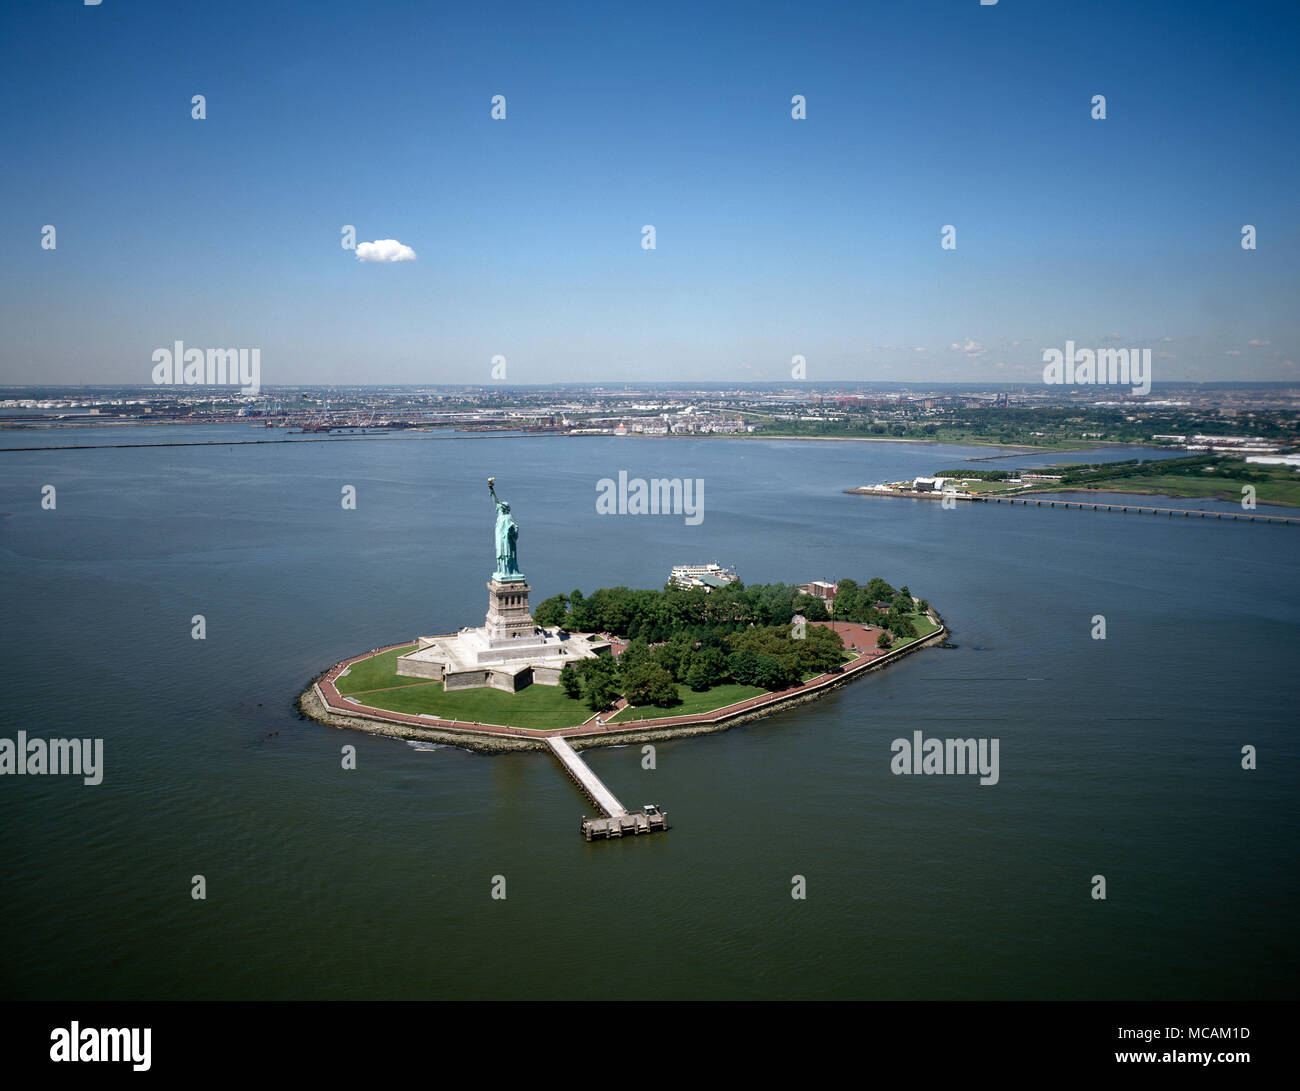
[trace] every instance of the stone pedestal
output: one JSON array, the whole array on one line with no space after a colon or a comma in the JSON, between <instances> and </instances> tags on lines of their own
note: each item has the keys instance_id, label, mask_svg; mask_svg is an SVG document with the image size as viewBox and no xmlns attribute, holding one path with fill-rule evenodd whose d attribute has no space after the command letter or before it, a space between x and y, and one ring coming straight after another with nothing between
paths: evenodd
<instances>
[{"instance_id":1,"label":"stone pedestal","mask_svg":"<svg viewBox=\"0 0 1300 1091\"><path fill-rule=\"evenodd\" d=\"M488 686L512 692L531 684L558 685L559 675L566 663L608 652L610 645L587 634L571 634L559 629L539 629L530 613L529 596L531 589L525 580L499 580L495 577L486 584L489 591L489 607L484 626L438 636L417 637L418 649L397 659L396 673L401 676L420 677L442 682L446 691Z\"/></svg>"},{"instance_id":2,"label":"stone pedestal","mask_svg":"<svg viewBox=\"0 0 1300 1091\"><path fill-rule=\"evenodd\" d=\"M526 581L499 581L494 578L487 583L489 594L489 607L486 617L485 632L491 647L502 647L511 642L530 643L536 640L536 625L530 613L529 600L530 587Z\"/></svg>"}]
</instances>

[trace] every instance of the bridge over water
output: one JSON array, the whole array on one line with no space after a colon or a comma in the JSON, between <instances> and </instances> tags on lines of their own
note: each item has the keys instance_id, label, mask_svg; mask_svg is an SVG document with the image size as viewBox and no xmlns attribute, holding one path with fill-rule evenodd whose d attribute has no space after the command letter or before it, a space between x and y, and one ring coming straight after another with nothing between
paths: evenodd
<instances>
[{"instance_id":1,"label":"bridge over water","mask_svg":"<svg viewBox=\"0 0 1300 1091\"><path fill-rule=\"evenodd\" d=\"M1086 501L1071 501L1044 499L1036 497L1011 497L984 496L971 498L981 502L1006 503L1013 505L1059 508L1127 513L1190 517L1287 524L1300 524L1300 518L1276 515L1255 513L1157 507L1128 504L1123 505Z\"/></svg>"}]
</instances>

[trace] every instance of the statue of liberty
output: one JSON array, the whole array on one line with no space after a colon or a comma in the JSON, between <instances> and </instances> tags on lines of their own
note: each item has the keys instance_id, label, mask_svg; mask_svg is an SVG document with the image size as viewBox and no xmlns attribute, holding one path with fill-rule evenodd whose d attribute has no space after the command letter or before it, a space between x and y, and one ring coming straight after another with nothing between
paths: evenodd
<instances>
[{"instance_id":1,"label":"statue of liberty","mask_svg":"<svg viewBox=\"0 0 1300 1091\"><path fill-rule=\"evenodd\" d=\"M497 512L495 530L496 571L492 574L496 581L523 581L524 577L518 568L517 553L518 525L511 514L510 505L499 498L495 492L493 477L488 479L490 493L495 504Z\"/></svg>"}]
</instances>

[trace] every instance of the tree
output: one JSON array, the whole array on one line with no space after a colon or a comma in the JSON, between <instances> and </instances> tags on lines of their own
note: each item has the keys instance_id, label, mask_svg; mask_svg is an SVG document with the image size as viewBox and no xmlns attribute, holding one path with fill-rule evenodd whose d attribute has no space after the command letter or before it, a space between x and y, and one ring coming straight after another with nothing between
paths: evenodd
<instances>
[{"instance_id":1,"label":"tree","mask_svg":"<svg viewBox=\"0 0 1300 1091\"><path fill-rule=\"evenodd\" d=\"M877 648L888 649L892 643L890 635L888 631L882 631L877 638Z\"/></svg>"},{"instance_id":2,"label":"tree","mask_svg":"<svg viewBox=\"0 0 1300 1091\"><path fill-rule=\"evenodd\" d=\"M652 662L652 653L647 641L641 637L631 641L624 650L618 660L620 672L626 673L634 668Z\"/></svg>"},{"instance_id":3,"label":"tree","mask_svg":"<svg viewBox=\"0 0 1300 1091\"><path fill-rule=\"evenodd\" d=\"M557 594L542 601L533 612L534 621L542 627L562 626L568 623L568 597L562 594Z\"/></svg>"},{"instance_id":4,"label":"tree","mask_svg":"<svg viewBox=\"0 0 1300 1091\"><path fill-rule=\"evenodd\" d=\"M765 632L758 643L744 645L756 653L774 655L791 663L793 652L784 633L796 611L813 623L830 619L826 602L785 583L745 586L738 581L707 592L702 588L630 589L626 587L600 588L587 597L579 590L545 599L535 610L534 617L543 626L559 625L576 632L602 631L631 640L640 638L649 644L652 658L678 681L684 681L695 648L722 647L730 654L740 649L729 637L755 629L782 629L776 636ZM882 579L875 577L862 586L849 577L840 580L833 608L835 617L884 627L885 619L875 608L876 601L884 603L896 613L911 614L917 609L905 587L896 592ZM675 646L670 652L658 648L667 641ZM638 652L631 653L637 665L644 661Z\"/></svg>"},{"instance_id":5,"label":"tree","mask_svg":"<svg viewBox=\"0 0 1300 1091\"><path fill-rule=\"evenodd\" d=\"M575 699L581 695L583 681L573 662L565 664L559 675L559 683L568 698Z\"/></svg>"},{"instance_id":6,"label":"tree","mask_svg":"<svg viewBox=\"0 0 1300 1091\"><path fill-rule=\"evenodd\" d=\"M874 576L866 585L866 601L871 605L880 601L889 601L893 598L895 593L892 587L882 579Z\"/></svg>"},{"instance_id":7,"label":"tree","mask_svg":"<svg viewBox=\"0 0 1300 1091\"><path fill-rule=\"evenodd\" d=\"M758 654L754 684L770 690L782 689L799 681L797 668L792 669L778 657L762 654Z\"/></svg>"},{"instance_id":8,"label":"tree","mask_svg":"<svg viewBox=\"0 0 1300 1091\"><path fill-rule=\"evenodd\" d=\"M663 644L653 649L651 655L653 662L665 670L676 680L681 680L684 673L683 661L689 654L689 647L683 642L674 640Z\"/></svg>"},{"instance_id":9,"label":"tree","mask_svg":"<svg viewBox=\"0 0 1300 1091\"><path fill-rule=\"evenodd\" d=\"M727 653L725 645L702 647L696 654L696 661L703 664L710 674L710 685L720 684L727 679Z\"/></svg>"},{"instance_id":10,"label":"tree","mask_svg":"<svg viewBox=\"0 0 1300 1091\"><path fill-rule=\"evenodd\" d=\"M775 690L798 681L798 666L784 663L778 656L753 651L749 648L742 648L729 658L729 672L737 683Z\"/></svg>"},{"instance_id":11,"label":"tree","mask_svg":"<svg viewBox=\"0 0 1300 1091\"><path fill-rule=\"evenodd\" d=\"M566 664L560 674L560 683L568 697L581 697L585 704L594 711L601 711L613 705L619 695L617 666L611 656L603 654Z\"/></svg>"},{"instance_id":12,"label":"tree","mask_svg":"<svg viewBox=\"0 0 1300 1091\"><path fill-rule=\"evenodd\" d=\"M697 635L697 639L701 648L710 648L719 649L725 652L726 646L725 639L722 634L717 628L704 630Z\"/></svg>"},{"instance_id":13,"label":"tree","mask_svg":"<svg viewBox=\"0 0 1300 1091\"><path fill-rule=\"evenodd\" d=\"M586 601L580 589L576 589L568 596L569 602L569 609L568 624L570 628L579 631L586 631L590 630L589 617L589 612L586 605Z\"/></svg>"},{"instance_id":14,"label":"tree","mask_svg":"<svg viewBox=\"0 0 1300 1091\"><path fill-rule=\"evenodd\" d=\"M708 668L704 663L695 661L687 672L684 681L693 691L700 692L706 691L713 685Z\"/></svg>"},{"instance_id":15,"label":"tree","mask_svg":"<svg viewBox=\"0 0 1300 1091\"><path fill-rule=\"evenodd\" d=\"M807 627L804 639L791 641L791 653L801 673L822 673L839 669L843 664L844 642L840 634L825 626L816 625Z\"/></svg>"},{"instance_id":16,"label":"tree","mask_svg":"<svg viewBox=\"0 0 1300 1091\"><path fill-rule=\"evenodd\" d=\"M618 684L614 675L597 674L589 678L585 687L585 702L590 709L596 713L613 707L619 696Z\"/></svg>"},{"instance_id":17,"label":"tree","mask_svg":"<svg viewBox=\"0 0 1300 1091\"><path fill-rule=\"evenodd\" d=\"M849 578L844 578L837 582L836 593L832 605L832 609L836 618L851 620L856 617L861 604L865 601L863 597L863 592L856 580Z\"/></svg>"},{"instance_id":18,"label":"tree","mask_svg":"<svg viewBox=\"0 0 1300 1091\"><path fill-rule=\"evenodd\" d=\"M830 618L824 601L820 597L809 595L802 595L796 603L796 609L809 621L824 621Z\"/></svg>"},{"instance_id":19,"label":"tree","mask_svg":"<svg viewBox=\"0 0 1300 1091\"><path fill-rule=\"evenodd\" d=\"M698 649L691 657L689 667L683 680L693 691L702 692L722 683L727 673L727 657L724 651L715 647Z\"/></svg>"},{"instance_id":20,"label":"tree","mask_svg":"<svg viewBox=\"0 0 1300 1091\"><path fill-rule=\"evenodd\" d=\"M672 678L668 672L654 663L644 663L625 673L623 677L624 695L630 704L641 706L653 706L664 707L679 702L680 698Z\"/></svg>"},{"instance_id":21,"label":"tree","mask_svg":"<svg viewBox=\"0 0 1300 1091\"><path fill-rule=\"evenodd\" d=\"M757 685L756 679L758 671L757 653L747 648L743 648L729 655L728 662L728 672L736 683L743 685Z\"/></svg>"},{"instance_id":22,"label":"tree","mask_svg":"<svg viewBox=\"0 0 1300 1091\"><path fill-rule=\"evenodd\" d=\"M834 600L833 607L835 618L842 620L859 620L865 608L869 607L864 591L855 584L845 590L844 585L845 581L841 581Z\"/></svg>"},{"instance_id":23,"label":"tree","mask_svg":"<svg viewBox=\"0 0 1300 1091\"><path fill-rule=\"evenodd\" d=\"M893 616L891 614L890 628L896 636L907 638L911 638L918 635L916 628L910 619L906 616L901 615Z\"/></svg>"},{"instance_id":24,"label":"tree","mask_svg":"<svg viewBox=\"0 0 1300 1091\"><path fill-rule=\"evenodd\" d=\"M598 589L586 600L585 604L589 617L589 625L600 631L622 634L626 633L631 619L634 615L634 595L626 586Z\"/></svg>"}]
</instances>

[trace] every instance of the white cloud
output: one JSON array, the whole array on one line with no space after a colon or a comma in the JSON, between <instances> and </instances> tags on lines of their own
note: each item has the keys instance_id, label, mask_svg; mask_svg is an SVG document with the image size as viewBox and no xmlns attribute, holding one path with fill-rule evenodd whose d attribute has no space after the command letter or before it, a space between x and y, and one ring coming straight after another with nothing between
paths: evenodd
<instances>
[{"instance_id":1,"label":"white cloud","mask_svg":"<svg viewBox=\"0 0 1300 1091\"><path fill-rule=\"evenodd\" d=\"M1227 350L1225 354L1231 356L1240 355L1240 350Z\"/></svg>"},{"instance_id":2,"label":"white cloud","mask_svg":"<svg viewBox=\"0 0 1300 1091\"><path fill-rule=\"evenodd\" d=\"M359 242L356 247L356 257L358 261L373 263L408 261L416 260L416 251L394 239L382 239L371 242Z\"/></svg>"},{"instance_id":3,"label":"white cloud","mask_svg":"<svg viewBox=\"0 0 1300 1091\"><path fill-rule=\"evenodd\" d=\"M1271 340L1266 340L1253 339L1248 342L1249 346L1257 347L1258 346L1266 346L1271 345Z\"/></svg>"},{"instance_id":4,"label":"white cloud","mask_svg":"<svg viewBox=\"0 0 1300 1091\"><path fill-rule=\"evenodd\" d=\"M1165 336L1160 339L1162 343L1172 343L1174 339L1168 336Z\"/></svg>"}]
</instances>

